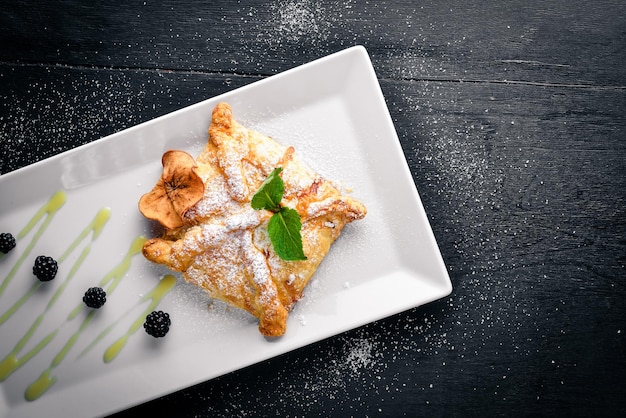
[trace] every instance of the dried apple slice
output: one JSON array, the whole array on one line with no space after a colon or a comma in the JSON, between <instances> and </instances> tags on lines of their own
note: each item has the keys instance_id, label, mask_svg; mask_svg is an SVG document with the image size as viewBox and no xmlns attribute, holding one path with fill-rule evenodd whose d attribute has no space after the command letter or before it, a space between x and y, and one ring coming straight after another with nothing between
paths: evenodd
<instances>
[{"instance_id":1,"label":"dried apple slice","mask_svg":"<svg viewBox=\"0 0 626 418\"><path fill-rule=\"evenodd\" d=\"M162 158L163 172L153 189L148 193L143 195L139 202L139 209L146 218L157 221L166 228L173 229L183 226L183 218L186 212L202 198L204 193L204 184L201 178L196 172L196 163L193 157L184 151L172 150L166 152Z\"/></svg>"}]
</instances>

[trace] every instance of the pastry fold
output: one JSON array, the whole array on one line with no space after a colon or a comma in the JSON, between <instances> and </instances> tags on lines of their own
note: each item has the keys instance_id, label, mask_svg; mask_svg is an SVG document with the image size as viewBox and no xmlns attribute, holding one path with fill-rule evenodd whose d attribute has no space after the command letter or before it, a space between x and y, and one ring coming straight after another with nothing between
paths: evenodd
<instances>
[{"instance_id":1,"label":"pastry fold","mask_svg":"<svg viewBox=\"0 0 626 418\"><path fill-rule=\"evenodd\" d=\"M204 181L204 194L198 202L184 213L182 227L173 229L165 228L162 236L148 240L143 247L143 254L147 259L182 273L185 280L206 290L210 296L247 311L259 319L259 330L262 335L273 337L285 334L288 312L302 296L304 289L346 224L366 216L366 207L357 200L342 193L338 187L312 170L296 155L293 147L285 147L269 137L240 125L234 118L231 107L225 103L220 103L213 109L208 142L196 158L196 171ZM282 205L295 209L301 217L303 249L307 259L300 261L284 261L273 250L267 228L271 213L265 210L255 210L249 205L253 196L267 177L277 167L282 167L281 177L285 186Z\"/></svg>"}]
</instances>

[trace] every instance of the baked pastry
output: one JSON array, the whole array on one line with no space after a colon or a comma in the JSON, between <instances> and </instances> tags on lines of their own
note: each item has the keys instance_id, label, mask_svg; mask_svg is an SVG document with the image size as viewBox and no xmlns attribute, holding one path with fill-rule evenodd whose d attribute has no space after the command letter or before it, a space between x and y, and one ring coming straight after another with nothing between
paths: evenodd
<instances>
[{"instance_id":1,"label":"baked pastry","mask_svg":"<svg viewBox=\"0 0 626 418\"><path fill-rule=\"evenodd\" d=\"M259 319L259 332L270 337L284 335L289 311L301 297L305 287L345 225L366 216L366 207L355 199L342 193L338 187L309 168L295 153L294 148L282 146L269 137L240 125L234 118L231 107L225 103L220 103L213 109L207 144L193 162L182 168L177 165L179 180L176 184L175 173L156 184L160 195L175 190L186 192L188 183L195 187L196 200L185 196L183 208L172 204L170 209L180 218L178 222L162 222L145 208L154 205L148 193L141 198L140 208L147 217L159 220L164 225L162 237L147 240L143 248L143 254L148 260L165 265L173 271L181 272L186 280L206 290L212 297L247 311ZM284 192L281 205L295 209L300 216L302 226L300 231L305 260L287 261L279 257L273 247L268 232L268 224L272 215L270 211L252 209L251 199L267 178L278 167L282 168L281 177L284 184ZM177 171L167 165L164 157L164 173ZM198 177L202 180L200 191L196 190ZM186 176L193 180L185 181Z\"/></svg>"}]
</instances>

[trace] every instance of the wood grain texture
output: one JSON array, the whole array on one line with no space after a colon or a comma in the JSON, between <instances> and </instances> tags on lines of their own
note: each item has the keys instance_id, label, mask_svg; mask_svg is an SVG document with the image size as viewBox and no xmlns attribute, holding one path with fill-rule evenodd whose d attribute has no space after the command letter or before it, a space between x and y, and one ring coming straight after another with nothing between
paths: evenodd
<instances>
[{"instance_id":1,"label":"wood grain texture","mask_svg":"<svg viewBox=\"0 0 626 418\"><path fill-rule=\"evenodd\" d=\"M626 321L626 7L621 1L551 1L533 4L514 1L444 2L327 2L307 1L132 2L123 7L105 2L7 2L0 11L0 173L6 173L122 129L359 43L368 48L407 160L453 281L452 296L119 413L119 417L148 413L160 416L544 416L620 416L626 413Z\"/></svg>"},{"instance_id":2,"label":"wood grain texture","mask_svg":"<svg viewBox=\"0 0 626 418\"><path fill-rule=\"evenodd\" d=\"M547 1L537 4L514 1L460 2L456 1L430 2L383 1L377 2L300 1L241 2L235 5L230 1L149 2L134 1L124 8L112 2L66 0L58 2L8 1L0 14L0 61L95 66L119 68L145 68L244 74L272 74L355 44L363 44L368 48L381 78L501 81L623 87L626 71L622 64L626 56L623 46L626 40L626 7L618 0L584 2Z\"/></svg>"}]
</instances>

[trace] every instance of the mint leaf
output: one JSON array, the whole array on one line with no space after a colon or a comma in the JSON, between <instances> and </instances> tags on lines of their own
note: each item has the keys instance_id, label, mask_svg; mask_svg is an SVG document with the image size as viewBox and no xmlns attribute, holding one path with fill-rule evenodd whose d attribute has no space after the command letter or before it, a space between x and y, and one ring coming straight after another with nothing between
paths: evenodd
<instances>
[{"instance_id":1,"label":"mint leaf","mask_svg":"<svg viewBox=\"0 0 626 418\"><path fill-rule=\"evenodd\" d=\"M302 246L302 240L300 232L302 226L300 216L296 210L286 207L281 207L279 211L274 214L270 219L268 226L269 236L275 251L284 260L289 261L306 260Z\"/></svg>"},{"instance_id":2,"label":"mint leaf","mask_svg":"<svg viewBox=\"0 0 626 418\"><path fill-rule=\"evenodd\" d=\"M251 203L252 208L256 210L265 209L274 212L278 212L280 209L280 203L282 199L284 191L284 183L279 175L283 168L278 167L273 170L263 183L259 189L252 198Z\"/></svg>"},{"instance_id":3,"label":"mint leaf","mask_svg":"<svg viewBox=\"0 0 626 418\"><path fill-rule=\"evenodd\" d=\"M284 183L282 179L279 175L282 171L282 168L278 167L270 174L253 197L251 201L251 205L253 209L258 210L264 209L274 212L268 224L268 230L269 236L275 251L280 258L287 261L305 260L307 259L303 251L302 238L300 233L302 225L300 216L296 210L286 207L280 206L284 192Z\"/></svg>"}]
</instances>

